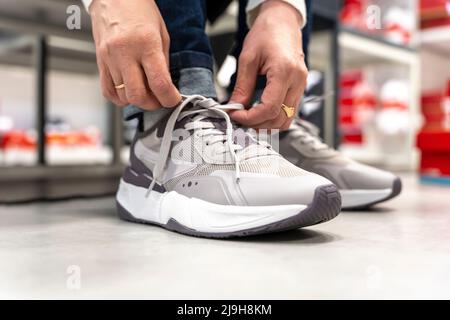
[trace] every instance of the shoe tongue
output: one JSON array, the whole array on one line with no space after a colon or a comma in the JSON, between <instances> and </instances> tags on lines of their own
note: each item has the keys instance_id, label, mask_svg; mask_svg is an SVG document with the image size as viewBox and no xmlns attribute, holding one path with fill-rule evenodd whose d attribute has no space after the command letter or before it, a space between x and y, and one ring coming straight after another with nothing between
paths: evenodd
<instances>
[{"instance_id":1,"label":"shoe tongue","mask_svg":"<svg viewBox=\"0 0 450 320\"><path fill-rule=\"evenodd\" d=\"M245 130L234 125L233 133L233 137L234 143L239 144L242 148L246 148L252 145L256 145L257 143L249 134L245 132ZM227 124L224 118L210 116L199 121L203 122L208 122L214 125L214 129L221 131L225 135L227 132ZM199 114L193 114L177 122L174 129L184 129L186 124L194 120Z\"/></svg>"},{"instance_id":2,"label":"shoe tongue","mask_svg":"<svg viewBox=\"0 0 450 320\"><path fill-rule=\"evenodd\" d=\"M199 121L204 122L208 122L213 124L216 129L226 133L226 121L220 118L211 117L207 117ZM190 122L195 121L195 118L198 117L198 114L194 114L183 118L184 119L178 121L175 125L175 129L185 129L185 125Z\"/></svg>"},{"instance_id":3,"label":"shoe tongue","mask_svg":"<svg viewBox=\"0 0 450 320\"><path fill-rule=\"evenodd\" d=\"M246 148L252 145L257 145L258 143L242 128L235 126L233 128L233 142L239 145L243 148ZM225 119L210 117L201 121L208 121L212 123L216 129L226 134L227 127Z\"/></svg>"},{"instance_id":4,"label":"shoe tongue","mask_svg":"<svg viewBox=\"0 0 450 320\"><path fill-rule=\"evenodd\" d=\"M296 119L292 124L291 128L291 132L295 132L295 130L300 130L300 131L315 140L313 143L317 149L314 151L321 154L325 156L329 156L334 154L337 152L331 148L321 140L320 135L320 131L318 127L311 123L307 121L299 119Z\"/></svg>"},{"instance_id":5,"label":"shoe tongue","mask_svg":"<svg viewBox=\"0 0 450 320\"><path fill-rule=\"evenodd\" d=\"M320 130L313 124L303 120L299 119L295 119L294 123L293 121L293 126L299 128L316 137L319 137L320 135Z\"/></svg>"},{"instance_id":6,"label":"shoe tongue","mask_svg":"<svg viewBox=\"0 0 450 320\"><path fill-rule=\"evenodd\" d=\"M244 129L240 128L236 128L233 132L233 137L234 143L238 144L244 149L253 145L258 145L258 143L247 133L246 133Z\"/></svg>"}]
</instances>

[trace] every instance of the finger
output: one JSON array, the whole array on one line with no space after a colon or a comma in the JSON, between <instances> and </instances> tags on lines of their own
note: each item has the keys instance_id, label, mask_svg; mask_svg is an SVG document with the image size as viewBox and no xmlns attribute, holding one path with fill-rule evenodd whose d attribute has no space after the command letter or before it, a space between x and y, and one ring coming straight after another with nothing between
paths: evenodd
<instances>
[{"instance_id":1,"label":"finger","mask_svg":"<svg viewBox=\"0 0 450 320\"><path fill-rule=\"evenodd\" d=\"M302 85L298 85L290 88L287 93L284 105L291 107L295 107L295 111L294 116L290 118L286 117L285 123L278 128L282 130L287 130L295 117L297 116L299 106L304 90Z\"/></svg>"},{"instance_id":2,"label":"finger","mask_svg":"<svg viewBox=\"0 0 450 320\"><path fill-rule=\"evenodd\" d=\"M254 126L251 128L258 129L280 129L286 122L288 118L284 112L280 112L280 113L277 118Z\"/></svg>"},{"instance_id":3,"label":"finger","mask_svg":"<svg viewBox=\"0 0 450 320\"><path fill-rule=\"evenodd\" d=\"M253 128L258 129L281 129L285 130L286 127L289 128L289 126L296 114L301 97L301 91L302 93L301 87L297 86L292 86L288 91L286 95L285 101L283 104L289 107L294 107L295 111L294 116L290 117L286 114L280 106L281 111L277 118L254 126Z\"/></svg>"},{"instance_id":4,"label":"finger","mask_svg":"<svg viewBox=\"0 0 450 320\"><path fill-rule=\"evenodd\" d=\"M122 70L124 81L126 85L125 90L126 96L128 103L132 104L144 109L150 110L154 110L160 108L161 106L159 102L151 93L148 87L145 75L140 65L136 61L127 65L127 67Z\"/></svg>"},{"instance_id":5,"label":"finger","mask_svg":"<svg viewBox=\"0 0 450 320\"><path fill-rule=\"evenodd\" d=\"M288 118L284 124L278 128L281 131L285 131L289 129L294 119L295 118Z\"/></svg>"},{"instance_id":6,"label":"finger","mask_svg":"<svg viewBox=\"0 0 450 320\"><path fill-rule=\"evenodd\" d=\"M181 100L181 96L179 92L172 82L170 74L167 66L166 59L163 53L156 52L151 55L143 58L142 65L144 69L149 88L163 107L173 107L179 104Z\"/></svg>"},{"instance_id":7,"label":"finger","mask_svg":"<svg viewBox=\"0 0 450 320\"><path fill-rule=\"evenodd\" d=\"M236 82L230 101L231 102L243 104L244 106L248 106L251 102L252 97L255 87L257 79L258 73L258 63L253 57L246 53L242 53L239 58L238 67L237 78Z\"/></svg>"},{"instance_id":8,"label":"finger","mask_svg":"<svg viewBox=\"0 0 450 320\"><path fill-rule=\"evenodd\" d=\"M301 88L299 87L291 87L287 92L286 97L283 104L289 107L293 107L297 109L301 99L302 93L303 92Z\"/></svg>"},{"instance_id":9,"label":"finger","mask_svg":"<svg viewBox=\"0 0 450 320\"><path fill-rule=\"evenodd\" d=\"M122 105L127 105L128 103L126 95L125 88L122 88L118 89L115 87L123 84L127 85L124 82L120 69L116 67L110 67L109 69L114 85L114 89ZM110 66L112 65L111 63Z\"/></svg>"},{"instance_id":10,"label":"finger","mask_svg":"<svg viewBox=\"0 0 450 320\"><path fill-rule=\"evenodd\" d=\"M247 126L254 126L277 118L281 110L281 105L284 101L288 88L288 86L284 80L285 76L280 72L270 70L267 74L267 85L263 92L260 103L248 110L240 110L231 114L231 117L236 121Z\"/></svg>"},{"instance_id":11,"label":"finger","mask_svg":"<svg viewBox=\"0 0 450 320\"><path fill-rule=\"evenodd\" d=\"M116 105L121 107L126 105L126 103L123 103L117 94L112 77L108 68L105 64L101 63L99 63L99 67L100 81L102 89L103 96L110 101Z\"/></svg>"},{"instance_id":12,"label":"finger","mask_svg":"<svg viewBox=\"0 0 450 320\"><path fill-rule=\"evenodd\" d=\"M143 108L151 111L161 108L162 106L156 97L150 90L147 86L147 88L149 97L148 96L149 101L148 106L144 106Z\"/></svg>"}]
</instances>

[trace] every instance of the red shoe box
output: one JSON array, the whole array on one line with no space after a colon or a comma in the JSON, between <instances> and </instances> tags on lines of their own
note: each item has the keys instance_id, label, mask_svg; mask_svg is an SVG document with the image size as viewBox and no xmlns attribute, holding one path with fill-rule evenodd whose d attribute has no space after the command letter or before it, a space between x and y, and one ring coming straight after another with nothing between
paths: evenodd
<instances>
[{"instance_id":1,"label":"red shoe box","mask_svg":"<svg viewBox=\"0 0 450 320\"><path fill-rule=\"evenodd\" d=\"M420 174L429 176L450 177L450 132L438 131L423 131L418 135L417 144L418 148L422 150L422 155L420 169Z\"/></svg>"},{"instance_id":2,"label":"red shoe box","mask_svg":"<svg viewBox=\"0 0 450 320\"><path fill-rule=\"evenodd\" d=\"M447 101L450 97L450 80L444 92L435 92L427 93L422 96L422 112L425 119L425 123L420 134L418 135L417 146L422 152L420 171L422 176L432 179L436 177L443 178L447 181L450 181L450 131L448 123L449 114L446 105Z\"/></svg>"},{"instance_id":3,"label":"red shoe box","mask_svg":"<svg viewBox=\"0 0 450 320\"><path fill-rule=\"evenodd\" d=\"M448 0L420 0L420 12L421 28L423 29L450 25L450 13L449 9L448 9L450 5Z\"/></svg>"},{"instance_id":4,"label":"red shoe box","mask_svg":"<svg viewBox=\"0 0 450 320\"><path fill-rule=\"evenodd\" d=\"M340 90L339 97L340 101L339 108L339 123L342 143L358 144L362 144L363 140L361 129L355 122L354 116L355 108L355 102L352 93L354 87L363 80L363 73L359 70L351 71L343 72L340 77Z\"/></svg>"},{"instance_id":5,"label":"red shoe box","mask_svg":"<svg viewBox=\"0 0 450 320\"><path fill-rule=\"evenodd\" d=\"M421 29L428 29L440 27L450 26L450 17L446 17L448 18L437 19L428 21L421 21Z\"/></svg>"},{"instance_id":6,"label":"red shoe box","mask_svg":"<svg viewBox=\"0 0 450 320\"><path fill-rule=\"evenodd\" d=\"M444 110L443 105L444 96L442 92L431 92L423 95L421 101L421 110L424 117L425 124L422 131L446 131L443 125L446 117L446 114Z\"/></svg>"}]
</instances>

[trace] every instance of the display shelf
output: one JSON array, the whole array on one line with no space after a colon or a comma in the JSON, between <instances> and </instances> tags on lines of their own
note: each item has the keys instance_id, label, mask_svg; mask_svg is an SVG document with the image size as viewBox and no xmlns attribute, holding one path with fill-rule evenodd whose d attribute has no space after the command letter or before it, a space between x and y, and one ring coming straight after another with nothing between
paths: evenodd
<instances>
[{"instance_id":1,"label":"display shelf","mask_svg":"<svg viewBox=\"0 0 450 320\"><path fill-rule=\"evenodd\" d=\"M121 175L124 169L123 165L93 165L91 166L41 166L23 167L19 166L9 167L0 167L0 200L0 204L19 203L41 200L53 200L70 199L74 197L87 197L112 196L116 192Z\"/></svg>"},{"instance_id":2,"label":"display shelf","mask_svg":"<svg viewBox=\"0 0 450 320\"><path fill-rule=\"evenodd\" d=\"M75 39L92 40L92 29L89 15L82 5L81 1L65 0L41 0L37 1L23 0L7 1L9 0L2 0L0 3L1 8L0 15L0 29L5 30L13 30L20 33L32 35L39 35L43 34L60 36L70 39ZM69 30L66 25L66 21L68 17L67 8L71 5L79 5L81 16L81 29Z\"/></svg>"},{"instance_id":3,"label":"display shelf","mask_svg":"<svg viewBox=\"0 0 450 320\"><path fill-rule=\"evenodd\" d=\"M374 36L349 28L341 26L338 39L340 50L340 63L342 70L346 70L363 67L369 65L382 65L389 64L405 66L408 70L409 90L412 94L411 101L409 108L411 120L419 117L420 113L420 83L421 75L420 56L417 50L413 47L398 45L378 36ZM416 148L416 130L411 128L406 141L405 151L394 154L382 151L369 151L365 149L343 146L343 152L356 160L370 164L402 170L412 170L416 168L418 163L418 158Z\"/></svg>"},{"instance_id":4,"label":"display shelf","mask_svg":"<svg viewBox=\"0 0 450 320\"><path fill-rule=\"evenodd\" d=\"M114 193L118 179L123 169L120 160L120 151L122 144L122 123L121 110L114 107L107 108L104 117L108 118L105 135L107 144L88 154L83 150L72 150L63 153L48 149L44 139L45 135L44 123L52 109L50 109L52 97L48 82L52 79L49 71L62 71L90 77L97 75L97 69L89 15L84 9L81 2L74 2L70 0L42 0L33 2L28 0L0 1L2 9L0 13L1 47L4 53L0 58L0 63L12 65L29 67L35 77L34 108L35 126L38 133L38 153L32 152L24 156L33 163L29 167L17 165L4 167L0 163L0 180L9 182L0 190L0 201L10 202L43 199L57 199L75 196L96 196ZM77 30L69 30L66 25L68 15L66 11L69 5L78 5L81 10L81 28ZM95 104L110 104L100 98ZM11 155L0 154L0 158Z\"/></svg>"},{"instance_id":5,"label":"display shelf","mask_svg":"<svg viewBox=\"0 0 450 320\"><path fill-rule=\"evenodd\" d=\"M60 71L83 74L93 75L98 72L95 53L95 47L93 43L89 41L71 39L67 39L55 36L47 36L48 55L47 60L50 69ZM15 35L15 41L3 43L0 35L0 64L4 65L13 66L33 67L34 59L34 50L35 40L32 36Z\"/></svg>"},{"instance_id":6,"label":"display shelf","mask_svg":"<svg viewBox=\"0 0 450 320\"><path fill-rule=\"evenodd\" d=\"M348 68L361 66L375 62L390 62L409 65L416 65L418 62L417 53L415 48L399 45L391 42L381 37L369 35L359 31L346 27L341 27L338 40L341 50L342 63L344 68Z\"/></svg>"},{"instance_id":7,"label":"display shelf","mask_svg":"<svg viewBox=\"0 0 450 320\"><path fill-rule=\"evenodd\" d=\"M380 152L373 150L369 150L364 147L348 144L342 145L339 149L344 155L349 157L354 160L373 166L386 168L392 170L397 170L401 171L406 170L408 171L417 167L419 160L419 151L416 149L407 153L391 154L387 155L386 153Z\"/></svg>"},{"instance_id":8,"label":"display shelf","mask_svg":"<svg viewBox=\"0 0 450 320\"><path fill-rule=\"evenodd\" d=\"M48 165L107 165L111 163L113 157L111 148L107 146L93 148L77 147L64 148L58 147L49 147L47 151L47 161ZM24 149L12 149L7 151L0 151L0 167L8 167L20 165L23 166L34 166L37 162L37 154L36 150Z\"/></svg>"},{"instance_id":9,"label":"display shelf","mask_svg":"<svg viewBox=\"0 0 450 320\"><path fill-rule=\"evenodd\" d=\"M122 163L127 165L129 164L130 152L131 149L130 146L123 146L120 153L120 158Z\"/></svg>"},{"instance_id":10,"label":"display shelf","mask_svg":"<svg viewBox=\"0 0 450 320\"><path fill-rule=\"evenodd\" d=\"M418 39L419 39L419 43L422 49L429 50L443 55L449 58L450 54L450 26L444 26L442 27L438 27L427 29L420 31Z\"/></svg>"}]
</instances>

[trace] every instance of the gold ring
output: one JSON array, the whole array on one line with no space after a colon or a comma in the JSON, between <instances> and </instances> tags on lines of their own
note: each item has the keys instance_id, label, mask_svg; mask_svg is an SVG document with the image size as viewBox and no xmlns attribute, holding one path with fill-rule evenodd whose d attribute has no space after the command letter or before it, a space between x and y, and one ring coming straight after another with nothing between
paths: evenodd
<instances>
[{"instance_id":1,"label":"gold ring","mask_svg":"<svg viewBox=\"0 0 450 320\"><path fill-rule=\"evenodd\" d=\"M125 84L122 84L115 86L115 89L124 89L125 88Z\"/></svg>"},{"instance_id":2,"label":"gold ring","mask_svg":"<svg viewBox=\"0 0 450 320\"><path fill-rule=\"evenodd\" d=\"M295 114L295 107L291 107L284 104L282 104L282 108L288 118L292 118Z\"/></svg>"}]
</instances>

